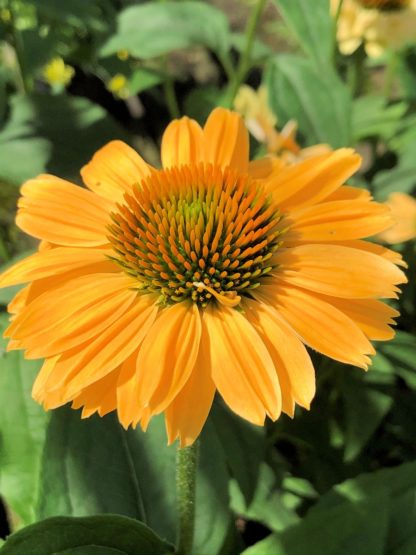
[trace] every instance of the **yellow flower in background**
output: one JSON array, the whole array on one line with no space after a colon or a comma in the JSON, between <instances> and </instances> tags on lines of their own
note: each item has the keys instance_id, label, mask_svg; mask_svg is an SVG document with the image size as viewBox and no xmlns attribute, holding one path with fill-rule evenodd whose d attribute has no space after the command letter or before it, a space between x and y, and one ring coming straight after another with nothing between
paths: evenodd
<instances>
[{"instance_id":1,"label":"yellow flower in background","mask_svg":"<svg viewBox=\"0 0 416 555\"><path fill-rule=\"evenodd\" d=\"M43 69L43 75L49 85L54 86L67 86L71 81L74 75L75 71L73 67L69 65L65 64L64 60L60 57L54 57Z\"/></svg>"},{"instance_id":2,"label":"yellow flower in background","mask_svg":"<svg viewBox=\"0 0 416 555\"><path fill-rule=\"evenodd\" d=\"M275 155L289 163L294 163L312 156L329 152L332 150L328 145L320 144L303 149L296 142L297 123L291 119L279 132L276 128L278 120L274 113L270 109L267 98L267 89L261 86L256 90L247 85L242 85L239 90L234 101L234 109L243 116L247 127L256 140L266 145L267 151L271 154Z\"/></svg>"},{"instance_id":3,"label":"yellow flower in background","mask_svg":"<svg viewBox=\"0 0 416 555\"><path fill-rule=\"evenodd\" d=\"M352 54L360 45L364 44L366 52L370 57L378 57L383 54L386 49L398 49L409 43L416 41L416 0L344 0L338 20L337 35L340 51L347 55ZM337 10L339 0L331 0L331 10L334 15Z\"/></svg>"},{"instance_id":4,"label":"yellow flower in background","mask_svg":"<svg viewBox=\"0 0 416 555\"><path fill-rule=\"evenodd\" d=\"M124 61L128 60L130 55L128 50L126 49L122 49L117 52L117 56L120 60Z\"/></svg>"},{"instance_id":5,"label":"yellow flower in background","mask_svg":"<svg viewBox=\"0 0 416 555\"><path fill-rule=\"evenodd\" d=\"M116 96L122 99L125 99L129 97L128 81L126 77L122 74L118 73L109 80L106 85L107 89L111 92Z\"/></svg>"},{"instance_id":6,"label":"yellow flower in background","mask_svg":"<svg viewBox=\"0 0 416 555\"><path fill-rule=\"evenodd\" d=\"M379 239L392 244L407 241L416 238L416 200L412 197L404 193L397 192L390 194L386 204L390 207L395 224L390 228L378 235Z\"/></svg>"},{"instance_id":7,"label":"yellow flower in background","mask_svg":"<svg viewBox=\"0 0 416 555\"><path fill-rule=\"evenodd\" d=\"M7 308L13 316L5 335L10 338L9 349L25 349L25 357L46 359L33 387L33 397L49 410L71 401L73 408L83 407L82 417L116 411L124 427L140 423L145 430L152 416L164 412L169 443L178 437L182 446L191 444L200 433L217 391L232 411L256 425L263 425L267 416L276 421L282 411L293 416L296 403L308 409L315 392L315 372L305 345L341 362L367 368L375 351L370 340L389 340L394 334L390 326L398 313L379 299L397 297L397 285L405 282L400 255L364 239L391 226L390 209L373 201L368 192L343 184L360 166L360 157L351 149L339 149L290 165L274 157L249 162L249 135L239 114L219 108L212 112L203 128L187 117L172 122L164 132L161 145L162 170L150 166L128 145L116 140L103 147L81 171L87 190L52 175L42 175L23 184L16 223L24 231L42 241L39 252L17 263L0 276L0 287L27 283Z\"/></svg>"}]
</instances>

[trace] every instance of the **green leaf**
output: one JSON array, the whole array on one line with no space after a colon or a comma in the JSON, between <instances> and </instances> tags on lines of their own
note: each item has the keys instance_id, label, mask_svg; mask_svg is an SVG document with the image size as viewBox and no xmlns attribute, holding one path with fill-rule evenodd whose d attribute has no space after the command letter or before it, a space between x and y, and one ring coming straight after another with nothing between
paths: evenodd
<instances>
[{"instance_id":1,"label":"green leaf","mask_svg":"<svg viewBox=\"0 0 416 555\"><path fill-rule=\"evenodd\" d=\"M139 94L141 92L161 83L164 77L159 73L153 70L145 68L139 68L134 70L129 80L128 88L131 95Z\"/></svg>"},{"instance_id":2,"label":"green leaf","mask_svg":"<svg viewBox=\"0 0 416 555\"><path fill-rule=\"evenodd\" d=\"M65 0L65 2L58 3L54 0L26 0L34 5L42 17L49 21L54 20L61 25L66 24L82 29L90 27L95 30L100 31L107 30L106 19L109 23L116 13L109 0Z\"/></svg>"},{"instance_id":3,"label":"green leaf","mask_svg":"<svg viewBox=\"0 0 416 555\"><path fill-rule=\"evenodd\" d=\"M43 445L47 423L49 416L42 408L31 399L30 392L34 378L39 370L40 365L38 361L24 360L21 352L14 351L5 353L6 341L1 337L8 324L8 318L7 314L0 314L0 403L4 409L0 411L0 489L3 497L8 505L18 517L21 524L28 524L35 520L40 487L40 471L42 463Z\"/></svg>"},{"instance_id":4,"label":"green leaf","mask_svg":"<svg viewBox=\"0 0 416 555\"><path fill-rule=\"evenodd\" d=\"M229 50L229 36L228 21L225 15L219 10L205 3L188 1L178 2L167 1L162 3L148 3L129 7L120 12L117 22L117 32L102 46L101 55L106 56L113 54L120 50L127 49L129 53L138 58L147 59L163 55L177 49L187 48L198 45L203 45L222 55Z\"/></svg>"},{"instance_id":5,"label":"green leaf","mask_svg":"<svg viewBox=\"0 0 416 555\"><path fill-rule=\"evenodd\" d=\"M307 146L321 142L328 143L335 148L350 144L351 113L351 103L350 94L346 86L334 72L322 70L318 71L309 60L292 55L281 55L273 58L268 65L265 78L266 84L268 88L270 105L282 124L290 119L294 119L298 122L300 131L304 134Z\"/></svg>"},{"instance_id":6,"label":"green leaf","mask_svg":"<svg viewBox=\"0 0 416 555\"><path fill-rule=\"evenodd\" d=\"M370 137L379 137L388 141L397 133L402 124L402 119L408 107L405 102L400 102L390 105L386 105L386 100L384 97L375 95L361 96L353 101L352 133L354 141L358 141Z\"/></svg>"},{"instance_id":7,"label":"green leaf","mask_svg":"<svg viewBox=\"0 0 416 555\"><path fill-rule=\"evenodd\" d=\"M45 443L42 471L42 492L38 517L43 518L61 514L79 516L108 512L121 514L141 520L161 535L173 541L176 534L175 446L168 447L162 418L153 419L146 433L130 430L125 432L112 414L102 419L96 416L81 421L79 412L64 408L53 412ZM201 437L201 455L197 478L196 524L195 550L198 555L213 555L220 552L226 536L230 519L228 507L228 474L225 460L214 429L208 422Z\"/></svg>"},{"instance_id":8,"label":"green leaf","mask_svg":"<svg viewBox=\"0 0 416 555\"><path fill-rule=\"evenodd\" d=\"M316 63L318 70L331 64L333 54L334 30L334 24L330 12L329 0L315 0L312 6L310 0L275 0L281 14L289 28L293 32L306 55Z\"/></svg>"},{"instance_id":9,"label":"green leaf","mask_svg":"<svg viewBox=\"0 0 416 555\"><path fill-rule=\"evenodd\" d=\"M0 551L0 555L74 555L141 555L145 554L160 555L166 555L174 551L173 547L161 539L150 529L142 523L132 519L116 515L100 515L92 517L78 518L59 517L48 519L32 525L10 536Z\"/></svg>"},{"instance_id":10,"label":"green leaf","mask_svg":"<svg viewBox=\"0 0 416 555\"><path fill-rule=\"evenodd\" d=\"M392 407L393 402L393 398L387 394L365 384L365 380L351 377L343 382L342 394L344 402L345 422L345 443L344 460L348 462L356 458L365 446L380 425L382 421Z\"/></svg>"},{"instance_id":11,"label":"green leaf","mask_svg":"<svg viewBox=\"0 0 416 555\"><path fill-rule=\"evenodd\" d=\"M379 349L381 354L391 367L393 368L397 375L401 376L412 389L416 389L416 361L415 357L416 349L416 337L412 334L401 331L398 331L393 341L380 345Z\"/></svg>"},{"instance_id":12,"label":"green leaf","mask_svg":"<svg viewBox=\"0 0 416 555\"><path fill-rule=\"evenodd\" d=\"M125 134L106 113L102 108L82 98L72 98L65 96L34 95L30 97L15 96L12 101L12 113L4 129L0 131L0 180L20 185L24 180L46 171L71 180L79 180L79 170L91 157L96 150L112 139L118 138L125 139Z\"/></svg>"}]
</instances>

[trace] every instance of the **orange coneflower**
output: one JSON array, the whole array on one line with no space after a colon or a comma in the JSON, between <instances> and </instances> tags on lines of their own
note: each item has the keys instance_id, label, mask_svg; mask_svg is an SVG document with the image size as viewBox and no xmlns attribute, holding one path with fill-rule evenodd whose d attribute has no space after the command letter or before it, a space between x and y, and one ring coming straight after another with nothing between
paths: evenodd
<instances>
[{"instance_id":1,"label":"orange coneflower","mask_svg":"<svg viewBox=\"0 0 416 555\"><path fill-rule=\"evenodd\" d=\"M123 426L140 423L145 428L152 415L164 412L170 443L178 437L182 445L190 445L196 438L207 418L216 390L235 413L260 426L267 416L277 420L281 411L293 416L295 404L308 408L315 392L314 370L305 345L339 361L366 368L374 351L369 340L388 340L394 335L389 326L397 312L377 299L397 296L397 285L406 281L398 267L400 256L380 246L361 240L390 226L389 208L374 202L368 193L342 184L357 170L361 158L350 149L339 149L287 167L280 160L266 159L249 163L248 134L239 115L223 109L214 110L203 129L187 117L172 122L164 133L161 150L163 169L155 170L127 145L115 140L100 150L81 172L89 191L47 174L24 184L16 222L22 230L42 240L40 251L5 272L0 279L1 287L28 281L9 307L14 319L6 332L11 349L25 349L26 358L46 358L32 393L48 410L71 401L74 408L83 407L83 416L116 410Z\"/></svg>"}]
</instances>

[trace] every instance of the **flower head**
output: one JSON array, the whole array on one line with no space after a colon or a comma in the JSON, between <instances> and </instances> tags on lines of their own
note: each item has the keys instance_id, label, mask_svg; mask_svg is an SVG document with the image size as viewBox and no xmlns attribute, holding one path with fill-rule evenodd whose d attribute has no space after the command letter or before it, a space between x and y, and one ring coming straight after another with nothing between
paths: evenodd
<instances>
[{"instance_id":1,"label":"flower head","mask_svg":"<svg viewBox=\"0 0 416 555\"><path fill-rule=\"evenodd\" d=\"M71 81L74 75L75 71L73 67L69 65L65 64L64 60L60 57L56 57L49 62L43 69L43 75L47 82L52 86L67 86Z\"/></svg>"},{"instance_id":2,"label":"flower head","mask_svg":"<svg viewBox=\"0 0 416 555\"><path fill-rule=\"evenodd\" d=\"M0 286L28 282L8 307L13 319L6 333L10 349L25 349L25 357L46 359L33 388L33 396L49 410L71 401L74 408L83 407L83 416L116 410L123 426L140 423L144 429L153 415L164 412L169 441L179 438L182 445L193 443L207 418L216 390L235 413L260 426L267 416L276 420L282 411L293 416L295 404L308 408L315 393L314 368L304 344L338 361L367 368L374 350L369 340L386 340L394 335L389 326L398 313L378 299L397 296L397 285L406 280L398 266L401 256L362 238L378 233L391 224L389 208L374 202L368 193L342 184L357 170L361 159L350 148L325 153L290 166L275 157L249 162L248 134L239 115L221 108L213 111L203 129L188 117L173 121L163 135L161 151L163 169L154 169L126 144L115 140L99 150L81 172L88 190L46 174L24 183L16 222L20 228L42 241L39 251L0 275Z\"/></svg>"},{"instance_id":3,"label":"flower head","mask_svg":"<svg viewBox=\"0 0 416 555\"><path fill-rule=\"evenodd\" d=\"M388 243L399 243L416 238L416 200L412 197L404 193L397 192L390 194L386 204L390 208L394 222L393 226L379 234L378 238Z\"/></svg>"},{"instance_id":4,"label":"flower head","mask_svg":"<svg viewBox=\"0 0 416 555\"><path fill-rule=\"evenodd\" d=\"M348 55L354 52L363 43L367 54L371 57L379 57L387 49L398 49L410 42L414 41L414 30L416 26L416 0L344 0L339 16L337 28L337 38L341 52ZM331 0L331 10L335 14L340 0Z\"/></svg>"}]
</instances>

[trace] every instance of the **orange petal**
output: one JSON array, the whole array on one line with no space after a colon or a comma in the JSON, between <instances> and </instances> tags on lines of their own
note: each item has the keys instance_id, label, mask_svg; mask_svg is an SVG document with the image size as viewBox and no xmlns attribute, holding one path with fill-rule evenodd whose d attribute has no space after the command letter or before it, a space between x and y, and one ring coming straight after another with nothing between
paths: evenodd
<instances>
[{"instance_id":1,"label":"orange petal","mask_svg":"<svg viewBox=\"0 0 416 555\"><path fill-rule=\"evenodd\" d=\"M108 244L106 228L109 222L109 214L112 207L111 203L89 191L58 178L48 175L42 175L25 183L21 190L22 196L19 200L18 205L19 209L16 218L17 225L25 232L37 238L45 240L55 244L73 247L90 247Z\"/></svg>"},{"instance_id":2,"label":"orange petal","mask_svg":"<svg viewBox=\"0 0 416 555\"><path fill-rule=\"evenodd\" d=\"M205 324L203 321L201 339L198 357L191 375L184 386L166 410L165 415L166 426L169 444L173 443L177 437L179 438L180 446L185 447L191 445L199 435L208 416L214 397L216 388L211 377L211 368L209 348L209 340Z\"/></svg>"},{"instance_id":3,"label":"orange petal","mask_svg":"<svg viewBox=\"0 0 416 555\"><path fill-rule=\"evenodd\" d=\"M112 252L96 249L70 248L59 247L54 249L42 251L25 258L6 270L0 277L0 287L5 287L57 275L93 264L100 264L104 263L109 268L113 267L117 271L117 266L106 259L106 255Z\"/></svg>"},{"instance_id":4,"label":"orange petal","mask_svg":"<svg viewBox=\"0 0 416 555\"><path fill-rule=\"evenodd\" d=\"M197 164L203 160L204 139L202 130L197 122L187 117L172 121L168 126L163 134L161 148L161 155L163 167L166 168L188 164Z\"/></svg>"},{"instance_id":5,"label":"orange petal","mask_svg":"<svg viewBox=\"0 0 416 555\"><path fill-rule=\"evenodd\" d=\"M314 244L297 246L289 249L282 249L275 255L275 260L278 265L276 273L284 282L325 294L346 298L375 298L380 297L395 298L398 290L396 285L406 282L406 277L396 266L384 258L368 252L344 246L328 244L326 245Z\"/></svg>"},{"instance_id":6,"label":"orange petal","mask_svg":"<svg viewBox=\"0 0 416 555\"><path fill-rule=\"evenodd\" d=\"M64 353L56 365L55 371L51 375L47 384L47 389L51 391L63 389L68 400L74 398L78 393L122 364L140 345L155 320L158 309L154 295L141 295L126 312L95 339Z\"/></svg>"},{"instance_id":7,"label":"orange petal","mask_svg":"<svg viewBox=\"0 0 416 555\"><path fill-rule=\"evenodd\" d=\"M5 333L9 336L21 341L24 348L28 349L27 358L42 358L49 357L82 344L84 341L91 340L109 326L128 309L138 294L131 288L133 280L123 273L114 274L92 274L71 280L56 288L45 292L29 304L14 320Z\"/></svg>"},{"instance_id":8,"label":"orange petal","mask_svg":"<svg viewBox=\"0 0 416 555\"><path fill-rule=\"evenodd\" d=\"M137 363L140 372L138 397L141 405L148 406L153 414L161 412L168 406L183 387L190 376L195 364L198 353L201 333L201 321L198 307L193 303L185 301L173 305L162 311L150 330L139 351Z\"/></svg>"},{"instance_id":9,"label":"orange petal","mask_svg":"<svg viewBox=\"0 0 416 555\"><path fill-rule=\"evenodd\" d=\"M138 353L134 352L129 358L125 360L121 367L117 384L117 408L118 418L123 427L126 429L132 424L136 423L141 419L143 412L143 407L140 405L138 397L138 378L137 357Z\"/></svg>"},{"instance_id":10,"label":"orange petal","mask_svg":"<svg viewBox=\"0 0 416 555\"><path fill-rule=\"evenodd\" d=\"M364 200L368 201L372 200L372 197L368 190L360 188L344 185L326 197L325 202L333 201L350 200Z\"/></svg>"},{"instance_id":11,"label":"orange petal","mask_svg":"<svg viewBox=\"0 0 416 555\"><path fill-rule=\"evenodd\" d=\"M273 307L261 302L247 300L244 305L247 309L246 316L256 329L266 346L273 361L277 371L282 392L283 411L292 416L294 410L293 401L303 407L308 409L315 394L315 372L309 354L295 332Z\"/></svg>"},{"instance_id":12,"label":"orange petal","mask_svg":"<svg viewBox=\"0 0 416 555\"><path fill-rule=\"evenodd\" d=\"M399 316L399 312L382 302L374 299L345 299L330 297L322 298L330 303L349 317L364 333L371 340L383 341L392 339L396 332L389 326L395 324L394 319Z\"/></svg>"},{"instance_id":13,"label":"orange petal","mask_svg":"<svg viewBox=\"0 0 416 555\"><path fill-rule=\"evenodd\" d=\"M387 248L376 243L371 242L362 240L354 240L350 241L341 241L334 243L339 245L361 250L375 254L382 257L396 265L401 266L407 269L407 265L400 253Z\"/></svg>"},{"instance_id":14,"label":"orange petal","mask_svg":"<svg viewBox=\"0 0 416 555\"><path fill-rule=\"evenodd\" d=\"M276 202L283 211L290 209L298 208L320 202L333 193L352 175L357 171L361 162L361 157L351 149L344 148L332 152L310 158L297 164L283 168L266 180L266 187L271 191Z\"/></svg>"},{"instance_id":15,"label":"orange petal","mask_svg":"<svg viewBox=\"0 0 416 555\"><path fill-rule=\"evenodd\" d=\"M367 237L377 233L391 225L391 215L389 209L383 205L376 202L339 200L306 207L290 213L290 230L285 237L285 245L290 241L315 241L319 242L352 240Z\"/></svg>"},{"instance_id":16,"label":"orange petal","mask_svg":"<svg viewBox=\"0 0 416 555\"><path fill-rule=\"evenodd\" d=\"M259 180L268 179L273 175L277 175L285 165L282 159L274 157L269 156L260 159L254 160L249 162L248 171L249 175L254 179Z\"/></svg>"},{"instance_id":17,"label":"orange petal","mask_svg":"<svg viewBox=\"0 0 416 555\"><path fill-rule=\"evenodd\" d=\"M281 315L299 335L306 344L323 354L341 362L354 365L366 369L371 362L367 355L375 353L371 344L356 324L341 311L312 293L293 287L280 285L275 289L268 287L258 291L255 296L269 303L273 303L277 310Z\"/></svg>"},{"instance_id":18,"label":"orange petal","mask_svg":"<svg viewBox=\"0 0 416 555\"><path fill-rule=\"evenodd\" d=\"M116 140L109 143L96 152L90 162L82 168L81 175L87 187L102 197L114 202L122 202L124 193L130 192L133 185L141 182L141 180L149 175L152 169L140 156L136 151L121 141Z\"/></svg>"},{"instance_id":19,"label":"orange petal","mask_svg":"<svg viewBox=\"0 0 416 555\"><path fill-rule=\"evenodd\" d=\"M116 388L120 370L116 369L104 377L83 390L78 396L74 398L72 405L73 410L83 407L81 418L87 418L97 412L101 417L115 410L117 405L116 396Z\"/></svg>"},{"instance_id":20,"label":"orange petal","mask_svg":"<svg viewBox=\"0 0 416 555\"><path fill-rule=\"evenodd\" d=\"M404 193L397 192L389 195L386 205L391 209L392 214L395 224L389 229L383 232L379 238L388 243L399 243L416 238L416 199Z\"/></svg>"},{"instance_id":21,"label":"orange petal","mask_svg":"<svg viewBox=\"0 0 416 555\"><path fill-rule=\"evenodd\" d=\"M216 305L209 305L204 311L203 317L206 325L209 337L209 347L213 381L224 400L234 412L251 422L258 425L263 425L267 413L274 421L279 417L281 410L281 393L276 371L272 359L260 337L248 320L238 310Z\"/></svg>"},{"instance_id":22,"label":"orange petal","mask_svg":"<svg viewBox=\"0 0 416 555\"><path fill-rule=\"evenodd\" d=\"M244 173L248 171L249 152L249 141L248 132L240 115L234 112L221 108L217 108L211 112L204 128L205 154L205 161L223 167L229 166L239 171Z\"/></svg>"}]
</instances>

